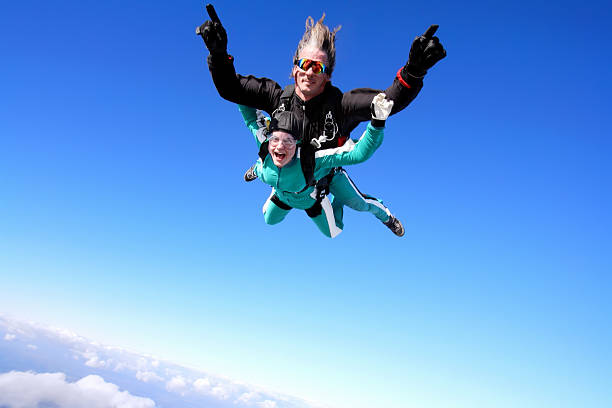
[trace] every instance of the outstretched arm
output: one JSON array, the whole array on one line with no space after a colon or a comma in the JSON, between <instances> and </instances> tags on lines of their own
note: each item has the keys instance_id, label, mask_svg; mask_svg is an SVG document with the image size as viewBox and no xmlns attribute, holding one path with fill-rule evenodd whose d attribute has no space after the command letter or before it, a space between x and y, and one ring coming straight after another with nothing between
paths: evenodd
<instances>
[{"instance_id":1,"label":"outstretched arm","mask_svg":"<svg viewBox=\"0 0 612 408\"><path fill-rule=\"evenodd\" d=\"M275 109L282 93L282 89L276 82L266 78L256 78L252 76L245 77L236 74L234 66L234 58L227 53L227 33L211 4L206 7L211 18L195 29L197 34L201 36L209 51L208 64L215 85L221 97L229 101L254 107L270 113Z\"/></svg>"},{"instance_id":2,"label":"outstretched arm","mask_svg":"<svg viewBox=\"0 0 612 408\"><path fill-rule=\"evenodd\" d=\"M272 80L267 78L257 78L250 75L246 77L235 73L233 56L227 55L217 55L211 54L208 58L209 70L216 88L221 97L231 102L249 106L266 111L270 114L274 111L280 102L280 97L282 93L282 89L279 84Z\"/></svg>"},{"instance_id":3,"label":"outstretched arm","mask_svg":"<svg viewBox=\"0 0 612 408\"><path fill-rule=\"evenodd\" d=\"M384 93L378 93L371 102L371 121L368 125L363 135L357 143L353 142L350 138L342 147L317 151L315 154L316 164L317 168L335 167L355 164L363 162L370 158L382 143L384 135L384 130L385 122L392 110L394 102L386 98Z\"/></svg>"},{"instance_id":4,"label":"outstretched arm","mask_svg":"<svg viewBox=\"0 0 612 408\"><path fill-rule=\"evenodd\" d=\"M375 96L383 91L369 88L357 88L343 94L342 103L342 107L345 120L344 125L343 134L348 135L360 123L369 120L370 116L370 104ZM388 88L384 92L387 96L394 104L392 115L402 110L410 104L419 93L423 85L422 79L412 79L410 87L403 85L396 77Z\"/></svg>"},{"instance_id":5,"label":"outstretched arm","mask_svg":"<svg viewBox=\"0 0 612 408\"><path fill-rule=\"evenodd\" d=\"M258 147L266 140L267 132L267 122L268 118L263 115L262 112L250 107L243 105L237 105L242 115L244 121L246 125L254 136L257 143Z\"/></svg>"},{"instance_id":6,"label":"outstretched arm","mask_svg":"<svg viewBox=\"0 0 612 408\"><path fill-rule=\"evenodd\" d=\"M412 43L407 63L397 73L391 85L384 91L388 99L394 101L392 115L406 108L418 94L423 86L422 78L433 65L446 56L446 52L437 37L433 36L437 29L438 25L431 25L422 36L417 36ZM369 104L374 96L380 91L368 88L358 88L344 94L342 103L345 122L344 134L348 134L361 122L369 119Z\"/></svg>"}]
</instances>

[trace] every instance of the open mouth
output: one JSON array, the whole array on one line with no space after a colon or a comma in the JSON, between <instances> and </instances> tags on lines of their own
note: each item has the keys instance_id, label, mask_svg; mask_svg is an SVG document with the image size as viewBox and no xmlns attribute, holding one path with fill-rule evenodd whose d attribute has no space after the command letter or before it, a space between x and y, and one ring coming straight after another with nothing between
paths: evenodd
<instances>
[{"instance_id":1,"label":"open mouth","mask_svg":"<svg viewBox=\"0 0 612 408\"><path fill-rule=\"evenodd\" d=\"M278 161L283 161L286 156L286 154L274 152L274 156L277 160Z\"/></svg>"}]
</instances>

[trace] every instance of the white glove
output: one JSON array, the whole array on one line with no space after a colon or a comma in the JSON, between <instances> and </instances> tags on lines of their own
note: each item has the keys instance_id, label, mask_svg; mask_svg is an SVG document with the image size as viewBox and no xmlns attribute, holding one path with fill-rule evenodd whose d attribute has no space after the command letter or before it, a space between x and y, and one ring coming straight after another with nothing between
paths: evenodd
<instances>
[{"instance_id":1,"label":"white glove","mask_svg":"<svg viewBox=\"0 0 612 408\"><path fill-rule=\"evenodd\" d=\"M371 106L372 115L372 119L377 120L385 121L390 114L394 103L394 101L386 99L386 95L383 93L379 93L373 98Z\"/></svg>"}]
</instances>

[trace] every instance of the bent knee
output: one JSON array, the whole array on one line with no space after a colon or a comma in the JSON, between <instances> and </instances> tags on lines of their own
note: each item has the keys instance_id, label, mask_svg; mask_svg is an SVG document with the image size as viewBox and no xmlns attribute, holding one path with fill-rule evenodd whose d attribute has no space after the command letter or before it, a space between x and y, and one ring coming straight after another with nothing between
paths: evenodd
<instances>
[{"instance_id":1,"label":"bent knee","mask_svg":"<svg viewBox=\"0 0 612 408\"><path fill-rule=\"evenodd\" d=\"M274 225L279 223L285 218L283 217L273 216L268 213L264 213L264 220L266 224L270 225Z\"/></svg>"}]
</instances>

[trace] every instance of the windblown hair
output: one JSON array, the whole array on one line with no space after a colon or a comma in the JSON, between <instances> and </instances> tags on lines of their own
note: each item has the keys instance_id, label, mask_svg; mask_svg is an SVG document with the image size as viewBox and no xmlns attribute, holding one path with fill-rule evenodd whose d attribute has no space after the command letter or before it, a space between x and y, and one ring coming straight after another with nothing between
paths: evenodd
<instances>
[{"instance_id":1,"label":"windblown hair","mask_svg":"<svg viewBox=\"0 0 612 408\"><path fill-rule=\"evenodd\" d=\"M297 59L301 51L305 48L309 46L319 49L326 53L328 58L328 75L331 75L335 66L336 53L335 42L336 33L340 30L341 26L338 26L331 31L327 25L323 24L325 13L315 24L313 19L310 15L306 20L305 27L305 31L299 43L294 56L294 60Z\"/></svg>"}]
</instances>

